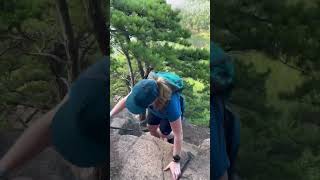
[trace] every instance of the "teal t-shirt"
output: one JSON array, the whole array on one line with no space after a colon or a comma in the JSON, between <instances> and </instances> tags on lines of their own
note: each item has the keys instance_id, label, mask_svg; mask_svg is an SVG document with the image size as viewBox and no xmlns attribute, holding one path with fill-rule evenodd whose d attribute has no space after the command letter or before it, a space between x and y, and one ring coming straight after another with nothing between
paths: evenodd
<instances>
[{"instance_id":1,"label":"teal t-shirt","mask_svg":"<svg viewBox=\"0 0 320 180\"><path fill-rule=\"evenodd\" d=\"M176 120L180 117L182 113L181 111L180 98L180 94L178 93L173 93L170 100L163 110L160 111L154 108L153 105L151 105L148 107L148 111L152 113L156 116L163 119L168 119L170 123Z\"/></svg>"}]
</instances>

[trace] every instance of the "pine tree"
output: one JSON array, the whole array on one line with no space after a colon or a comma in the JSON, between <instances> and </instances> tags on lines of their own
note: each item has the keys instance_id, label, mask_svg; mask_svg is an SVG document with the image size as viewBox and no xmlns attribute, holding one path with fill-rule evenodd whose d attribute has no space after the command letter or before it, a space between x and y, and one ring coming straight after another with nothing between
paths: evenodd
<instances>
[{"instance_id":1,"label":"pine tree","mask_svg":"<svg viewBox=\"0 0 320 180\"><path fill-rule=\"evenodd\" d=\"M226 50L236 58L239 81L234 91L233 102L240 110L240 118L242 122L242 137L238 167L240 175L248 179L319 179L319 174L313 169L319 169L318 159L320 155L317 151L320 140L317 135L320 129L319 125L315 120L320 111L319 102L320 87L319 83L320 62L318 58L318 54L320 47L320 36L318 32L320 3L316 1L254 1L250 0L232 1L223 1L217 0L214 5L213 13L214 33L214 41L218 43ZM266 94L266 87L261 86L269 76L261 76L245 68L244 64L248 64L243 54L251 51L261 52L282 64L300 73L304 82L291 93L285 92L279 94L281 99L288 103L287 112L279 112L279 109L270 105L270 100ZM287 77L276 77L280 80L288 81Z\"/></svg>"},{"instance_id":2,"label":"pine tree","mask_svg":"<svg viewBox=\"0 0 320 180\"><path fill-rule=\"evenodd\" d=\"M1 113L7 114L14 110L17 105L22 105L31 107L42 110L47 110L57 103L67 92L67 85L75 80L81 71L85 69L96 60L100 54L99 49L101 42L97 42L95 37L99 36L95 28L87 22L91 20L90 12L97 12L100 10L94 5L88 5L91 11L86 14L85 6L87 1L74 0L66 2L62 0L60 1L44 1L32 0L27 2L23 1L0 1L0 8L1 12L0 17L0 69L2 73L0 75L0 105ZM101 25L98 29L108 30ZM107 37L100 39L105 39L104 43L107 44Z\"/></svg>"},{"instance_id":3,"label":"pine tree","mask_svg":"<svg viewBox=\"0 0 320 180\"><path fill-rule=\"evenodd\" d=\"M126 58L131 80L131 85L135 83L133 64L137 64L138 71L141 79L143 77L149 65L158 70L173 69L179 74L187 74L196 69L190 67L195 67L196 63L191 63L202 59L208 59L208 53L203 50L191 49L186 50L182 48L190 46L186 39L191 36L190 32L182 27L180 24L179 12L171 9L170 5L166 4L164 0L152 0L154 1L140 0L135 1L129 0L111 1L111 31L112 43L114 43L114 47L124 54ZM200 69L199 64L196 68ZM187 53L183 55L184 52L188 52Z\"/></svg>"}]
</instances>

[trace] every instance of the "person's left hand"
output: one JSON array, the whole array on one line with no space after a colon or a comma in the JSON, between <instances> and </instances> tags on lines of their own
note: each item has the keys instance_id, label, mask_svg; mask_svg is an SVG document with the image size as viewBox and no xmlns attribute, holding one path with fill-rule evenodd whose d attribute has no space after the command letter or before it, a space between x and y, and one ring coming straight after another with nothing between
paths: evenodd
<instances>
[{"instance_id":1,"label":"person's left hand","mask_svg":"<svg viewBox=\"0 0 320 180\"><path fill-rule=\"evenodd\" d=\"M180 163L178 163L171 161L173 162L170 162L164 170L165 171L169 169L171 170L171 172L173 180L177 180L180 176L181 174Z\"/></svg>"}]
</instances>

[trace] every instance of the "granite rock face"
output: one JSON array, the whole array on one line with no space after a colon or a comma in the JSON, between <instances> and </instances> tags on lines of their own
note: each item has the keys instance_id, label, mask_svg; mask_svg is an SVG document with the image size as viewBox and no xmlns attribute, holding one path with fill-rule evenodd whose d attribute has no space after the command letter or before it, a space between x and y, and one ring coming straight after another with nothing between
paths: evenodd
<instances>
[{"instance_id":1,"label":"granite rock face","mask_svg":"<svg viewBox=\"0 0 320 180\"><path fill-rule=\"evenodd\" d=\"M170 180L172 179L170 171L163 171L164 168L171 162L173 145L166 142L158 138L152 136L148 133L141 131L141 127L136 127L139 122L135 117L126 112L128 115L121 115L114 118L111 122L111 126L116 127L133 130L136 132L134 133L131 131L112 129L110 137L110 170L111 180ZM190 134L187 139L189 142L183 141L183 148L181 158L181 168L186 167L182 175L181 180L210 180L210 139L206 138L210 136L206 134L201 134L197 136L197 138L201 137L206 139L193 139ZM189 125L184 125L184 133L193 133L194 128ZM185 165L188 160L189 161L185 167Z\"/></svg>"},{"instance_id":2,"label":"granite rock face","mask_svg":"<svg viewBox=\"0 0 320 180\"><path fill-rule=\"evenodd\" d=\"M130 135L115 135L117 134L111 136L111 178L113 180L159 180L157 179L166 180L171 180L171 176L170 171L162 171L169 163L172 159L172 145L160 139L147 134L139 137ZM210 157L209 159L210 152L205 148L201 148L197 146L192 146L184 142L181 165L183 167L187 160L191 157L191 159L187 165L182 177L181 180L185 179L192 180L209 180L210 171Z\"/></svg>"}]
</instances>

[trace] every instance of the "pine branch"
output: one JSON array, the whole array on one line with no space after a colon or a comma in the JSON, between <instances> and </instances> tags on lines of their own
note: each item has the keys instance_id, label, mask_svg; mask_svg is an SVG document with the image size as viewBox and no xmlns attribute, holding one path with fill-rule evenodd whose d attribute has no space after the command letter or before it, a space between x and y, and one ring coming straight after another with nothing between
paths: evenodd
<instances>
[{"instance_id":1,"label":"pine branch","mask_svg":"<svg viewBox=\"0 0 320 180\"><path fill-rule=\"evenodd\" d=\"M84 59L87 54L92 48L92 47L95 43L95 40L92 40L88 45L88 46L83 49L80 56L80 62L83 62Z\"/></svg>"},{"instance_id":2,"label":"pine branch","mask_svg":"<svg viewBox=\"0 0 320 180\"><path fill-rule=\"evenodd\" d=\"M288 63L288 61L284 60L281 58L279 58L279 62L280 62L288 67L292 69L300 72L304 75L311 77L313 77L308 73L307 73L304 69L300 68L297 67Z\"/></svg>"},{"instance_id":3,"label":"pine branch","mask_svg":"<svg viewBox=\"0 0 320 180\"><path fill-rule=\"evenodd\" d=\"M17 119L23 126L25 128L29 127L28 126L27 123L24 122L20 116L18 116Z\"/></svg>"},{"instance_id":4,"label":"pine branch","mask_svg":"<svg viewBox=\"0 0 320 180\"><path fill-rule=\"evenodd\" d=\"M22 42L20 41L18 42L17 42L13 45L6 48L2 51L0 53L0 58L2 56L12 49L16 48L20 45L21 45Z\"/></svg>"},{"instance_id":5,"label":"pine branch","mask_svg":"<svg viewBox=\"0 0 320 180\"><path fill-rule=\"evenodd\" d=\"M23 38L31 41L34 42L37 40L32 37L27 33L22 30L21 26L17 26L16 28L18 32Z\"/></svg>"},{"instance_id":6,"label":"pine branch","mask_svg":"<svg viewBox=\"0 0 320 180\"><path fill-rule=\"evenodd\" d=\"M24 122L24 123L28 124L32 119L39 111L39 109L35 109L34 112L29 115Z\"/></svg>"},{"instance_id":7,"label":"pine branch","mask_svg":"<svg viewBox=\"0 0 320 180\"><path fill-rule=\"evenodd\" d=\"M60 63L66 64L66 61L63 61L62 59L55 55L47 53L39 52L37 53L25 53L28 55L36 56L40 56L49 57L49 59L53 60Z\"/></svg>"}]
</instances>

